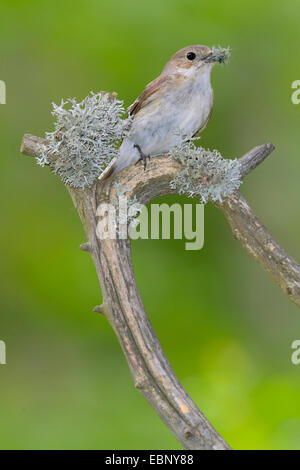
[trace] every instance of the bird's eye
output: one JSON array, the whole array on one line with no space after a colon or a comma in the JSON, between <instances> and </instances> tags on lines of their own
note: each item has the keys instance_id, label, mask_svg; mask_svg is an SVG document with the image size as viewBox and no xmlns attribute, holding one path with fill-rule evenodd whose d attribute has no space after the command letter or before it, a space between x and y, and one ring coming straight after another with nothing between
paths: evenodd
<instances>
[{"instance_id":1,"label":"bird's eye","mask_svg":"<svg viewBox=\"0 0 300 470\"><path fill-rule=\"evenodd\" d=\"M188 52L186 56L188 60L192 61L196 58L196 54L193 52Z\"/></svg>"}]
</instances>

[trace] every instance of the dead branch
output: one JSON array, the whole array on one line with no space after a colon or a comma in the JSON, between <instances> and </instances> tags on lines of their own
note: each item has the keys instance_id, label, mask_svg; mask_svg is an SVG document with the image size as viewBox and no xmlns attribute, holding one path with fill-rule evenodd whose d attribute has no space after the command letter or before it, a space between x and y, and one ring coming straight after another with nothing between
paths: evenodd
<instances>
[{"instance_id":1,"label":"dead branch","mask_svg":"<svg viewBox=\"0 0 300 470\"><path fill-rule=\"evenodd\" d=\"M136 283L131 259L130 240L112 239L99 240L96 233L97 220L96 211L100 205L113 200L116 196L116 190L109 180L103 184L97 182L90 188L83 190L67 187L81 219L88 241L79 247L83 250L89 252L95 265L103 295L103 305L94 307L95 311L105 314L116 333L129 365L136 386L180 442L185 449L231 449L211 425L183 388L170 365L153 330L143 305ZM237 191L220 203L215 203L224 213L232 229L234 235L274 279L281 289L300 307L300 269L296 262L285 253L256 216L240 193ZM125 184L129 192L125 195L129 198L136 196L140 203L147 204L157 197L175 192L168 185L180 168L180 164L166 156L153 158L145 171L141 171L141 167L132 165L117 175L113 182ZM242 176L245 176L268 156L274 148L272 144L266 144L255 148L240 159ZM26 134L23 139L21 153L37 157L41 143L45 144L46 140Z\"/></svg>"}]
</instances>

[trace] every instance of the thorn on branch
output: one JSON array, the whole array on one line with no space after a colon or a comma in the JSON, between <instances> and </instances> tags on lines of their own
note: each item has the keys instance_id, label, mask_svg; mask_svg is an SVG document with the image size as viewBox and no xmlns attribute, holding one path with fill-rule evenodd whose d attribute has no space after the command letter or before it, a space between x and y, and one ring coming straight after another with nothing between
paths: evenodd
<instances>
[{"instance_id":1,"label":"thorn on branch","mask_svg":"<svg viewBox=\"0 0 300 470\"><path fill-rule=\"evenodd\" d=\"M85 242L87 243L84 243L80 245L80 249L83 251L90 252L92 247L91 248L91 244L89 242Z\"/></svg>"},{"instance_id":2,"label":"thorn on branch","mask_svg":"<svg viewBox=\"0 0 300 470\"><path fill-rule=\"evenodd\" d=\"M102 305L98 305L93 308L93 312L95 312L105 315L105 308L104 304L100 304Z\"/></svg>"},{"instance_id":3,"label":"thorn on branch","mask_svg":"<svg viewBox=\"0 0 300 470\"><path fill-rule=\"evenodd\" d=\"M184 437L187 439L191 439L193 437L193 433L194 434L192 429L188 428L184 430Z\"/></svg>"},{"instance_id":4,"label":"thorn on branch","mask_svg":"<svg viewBox=\"0 0 300 470\"><path fill-rule=\"evenodd\" d=\"M289 297L291 297L295 295L295 289L292 287L287 287L286 292Z\"/></svg>"},{"instance_id":5,"label":"thorn on branch","mask_svg":"<svg viewBox=\"0 0 300 470\"><path fill-rule=\"evenodd\" d=\"M139 378L137 379L136 379L134 384L136 389L141 390L144 386L144 380L143 380Z\"/></svg>"}]
</instances>

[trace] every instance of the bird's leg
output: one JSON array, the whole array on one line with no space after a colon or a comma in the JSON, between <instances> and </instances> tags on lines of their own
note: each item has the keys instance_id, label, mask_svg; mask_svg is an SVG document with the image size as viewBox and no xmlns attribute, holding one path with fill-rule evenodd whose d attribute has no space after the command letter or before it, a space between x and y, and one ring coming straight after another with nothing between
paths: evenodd
<instances>
[{"instance_id":1,"label":"bird's leg","mask_svg":"<svg viewBox=\"0 0 300 470\"><path fill-rule=\"evenodd\" d=\"M147 163L147 159L148 157L150 161L150 156L146 156L143 152L138 144L134 144L134 147L137 148L138 151L140 155L140 156L139 160L135 163L137 164L141 161L143 161L144 165L144 170L146 170Z\"/></svg>"}]
</instances>

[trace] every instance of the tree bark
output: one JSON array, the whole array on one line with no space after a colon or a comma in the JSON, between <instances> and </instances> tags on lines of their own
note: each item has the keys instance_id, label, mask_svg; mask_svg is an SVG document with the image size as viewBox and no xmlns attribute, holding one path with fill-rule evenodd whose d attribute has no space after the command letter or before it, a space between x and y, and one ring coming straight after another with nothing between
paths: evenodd
<instances>
[{"instance_id":1,"label":"tree bark","mask_svg":"<svg viewBox=\"0 0 300 470\"><path fill-rule=\"evenodd\" d=\"M81 245L81 249L90 253L96 269L103 295L103 304L95 307L95 311L102 313L107 317L117 336L125 355L136 386L152 406L185 449L230 449L230 447L211 425L181 385L164 354L144 308L136 283L131 259L130 240L114 239L99 240L97 233L97 209L103 204L110 203L117 197L115 183L126 185L128 201L136 196L139 203L147 204L157 197L176 192L170 188L170 181L181 168L181 164L165 156L153 158L144 172L140 165L132 165L119 173L113 181L95 182L93 186L84 190L67 187L81 219L88 241ZM268 232L249 206L238 190L221 202L214 204L223 211L232 229L234 235L254 258L258 261L296 305L300 306L300 269L298 264L289 256L284 251ZM242 178L266 158L274 148L272 144L266 144L255 148L240 159ZM40 144L46 144L46 140L26 134L23 139L21 153L38 157Z\"/></svg>"}]
</instances>

